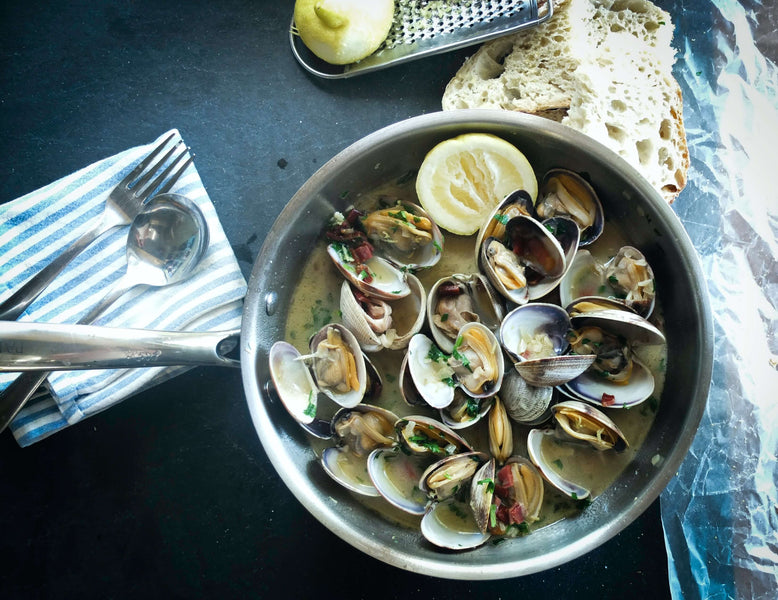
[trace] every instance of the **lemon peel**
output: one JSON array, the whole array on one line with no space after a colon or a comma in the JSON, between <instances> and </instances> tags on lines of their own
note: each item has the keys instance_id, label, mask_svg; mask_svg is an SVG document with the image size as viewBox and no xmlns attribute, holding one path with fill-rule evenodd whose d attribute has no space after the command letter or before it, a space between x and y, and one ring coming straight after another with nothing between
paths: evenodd
<instances>
[{"instance_id":1,"label":"lemon peel","mask_svg":"<svg viewBox=\"0 0 778 600\"><path fill-rule=\"evenodd\" d=\"M295 27L304 44L317 56L328 63L340 65L356 62L368 56L378 49L387 37L393 22L395 6L393 0L296 0L294 10Z\"/></svg>"},{"instance_id":2,"label":"lemon peel","mask_svg":"<svg viewBox=\"0 0 778 600\"><path fill-rule=\"evenodd\" d=\"M468 133L440 142L429 151L422 162L416 180L416 191L420 203L440 228L459 235L469 235L476 232L498 204L510 193L520 189L526 190L534 203L537 197L538 186L534 171L523 153L510 143L492 134L480 133Z\"/></svg>"}]
</instances>

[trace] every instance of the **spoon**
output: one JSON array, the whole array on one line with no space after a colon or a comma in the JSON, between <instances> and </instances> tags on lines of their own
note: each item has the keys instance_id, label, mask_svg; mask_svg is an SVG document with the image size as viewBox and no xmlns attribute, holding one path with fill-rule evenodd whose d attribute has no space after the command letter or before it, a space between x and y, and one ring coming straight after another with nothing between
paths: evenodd
<instances>
[{"instance_id":1,"label":"spoon","mask_svg":"<svg viewBox=\"0 0 778 600\"><path fill-rule=\"evenodd\" d=\"M162 287L180 282L191 274L200 261L208 246L208 226L198 207L186 197L176 194L160 194L150 200L132 222L127 239L127 270L102 299L77 324L90 324L122 295L136 286ZM17 413L45 380L49 371L23 373L8 386L0 396L0 432L4 430Z\"/></svg>"}]
</instances>

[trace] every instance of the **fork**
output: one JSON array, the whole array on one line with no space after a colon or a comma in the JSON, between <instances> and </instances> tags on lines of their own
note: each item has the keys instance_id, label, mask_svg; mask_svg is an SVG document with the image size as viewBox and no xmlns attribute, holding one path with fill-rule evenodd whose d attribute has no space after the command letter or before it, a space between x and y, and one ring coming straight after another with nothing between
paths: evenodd
<instances>
[{"instance_id":1,"label":"fork","mask_svg":"<svg viewBox=\"0 0 778 600\"><path fill-rule=\"evenodd\" d=\"M159 144L109 193L104 211L98 223L84 234L55 259L30 279L0 305L0 320L16 320L24 311L71 261L94 241L113 228L129 224L140 211L145 201L156 191L160 193L168 192L193 160L192 155L172 174L173 170L187 154L189 150L186 146L150 184L151 177L168 161L183 141L178 141L158 160L152 164L156 157L163 151L175 134L171 133Z\"/></svg>"}]
</instances>

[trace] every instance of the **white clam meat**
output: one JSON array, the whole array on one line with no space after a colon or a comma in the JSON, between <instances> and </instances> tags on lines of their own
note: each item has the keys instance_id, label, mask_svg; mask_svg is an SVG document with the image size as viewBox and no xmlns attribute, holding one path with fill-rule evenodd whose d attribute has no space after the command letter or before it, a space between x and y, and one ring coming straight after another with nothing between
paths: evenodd
<instances>
[{"instance_id":1,"label":"white clam meat","mask_svg":"<svg viewBox=\"0 0 778 600\"><path fill-rule=\"evenodd\" d=\"M376 352L384 349L397 350L406 348L412 336L420 331L424 324L426 315L426 293L421 283L414 275L408 274L406 279L411 293L402 298L389 301L371 296L354 287L347 280L341 284L340 307L343 323L353 332L364 352Z\"/></svg>"},{"instance_id":2,"label":"white clam meat","mask_svg":"<svg viewBox=\"0 0 778 600\"><path fill-rule=\"evenodd\" d=\"M548 171L541 182L537 201L535 205L535 212L540 219L545 219L556 216L566 216L573 220L580 230L580 245L589 245L601 235L604 225L604 212L600 201L592 186L578 174L570 170L557 168Z\"/></svg>"}]
</instances>

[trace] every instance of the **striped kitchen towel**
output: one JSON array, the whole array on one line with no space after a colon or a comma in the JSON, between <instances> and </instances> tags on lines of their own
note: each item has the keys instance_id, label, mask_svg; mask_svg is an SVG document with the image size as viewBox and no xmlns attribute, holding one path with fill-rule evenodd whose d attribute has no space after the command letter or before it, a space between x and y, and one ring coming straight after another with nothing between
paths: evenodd
<instances>
[{"instance_id":1,"label":"striped kitchen towel","mask_svg":"<svg viewBox=\"0 0 778 600\"><path fill-rule=\"evenodd\" d=\"M0 301L10 296L14 290L42 268L93 225L102 214L106 198L113 187L166 136L173 132L173 142L180 139L179 131L173 130L147 145L135 147L96 163L16 200L0 205ZM96 325L166 330L226 330L239 328L246 283L214 208L194 165L190 165L170 191L185 195L200 207L209 225L210 244L205 256L191 277L175 285L160 288L136 287L121 297L95 321ZM137 369L55 372L48 377L46 393L37 396L24 407L11 423L10 429L21 446L27 446L186 370L182 367L156 367ZM112 229L75 259L24 313L19 320L58 323L75 323L91 309L126 270L125 245L129 226ZM0 373L0 389L4 389L16 375Z\"/></svg>"}]
</instances>

